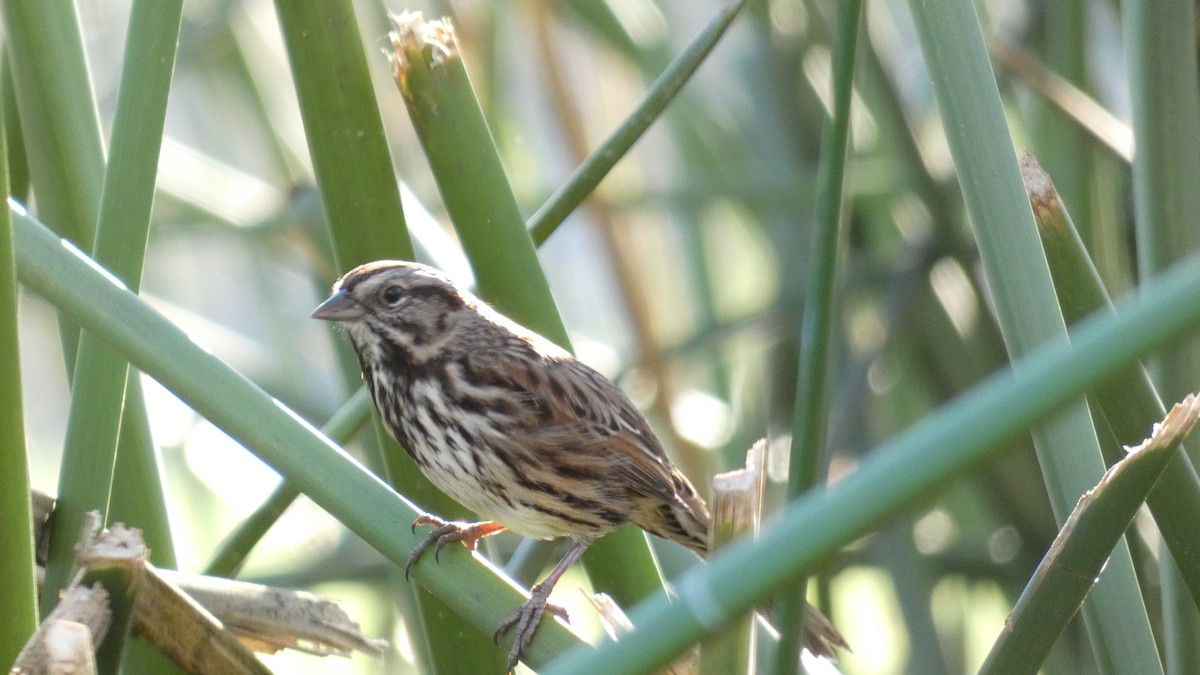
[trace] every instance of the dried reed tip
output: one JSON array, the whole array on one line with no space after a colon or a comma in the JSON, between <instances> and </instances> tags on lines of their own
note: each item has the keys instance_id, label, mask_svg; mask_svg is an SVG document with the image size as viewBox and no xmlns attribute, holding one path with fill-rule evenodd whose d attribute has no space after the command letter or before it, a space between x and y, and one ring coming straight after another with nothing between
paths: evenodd
<instances>
[{"instance_id":1,"label":"dried reed tip","mask_svg":"<svg viewBox=\"0 0 1200 675\"><path fill-rule=\"evenodd\" d=\"M720 474L713 478L712 521L712 536L714 548L718 547L740 534L757 532L761 510L762 493L765 479L764 464L765 440L760 440L748 451L745 468Z\"/></svg>"},{"instance_id":2,"label":"dried reed tip","mask_svg":"<svg viewBox=\"0 0 1200 675\"><path fill-rule=\"evenodd\" d=\"M1035 156L1026 149L1019 160L1020 171L1024 185L1035 213L1040 217L1044 214L1052 212L1058 208L1058 194L1050 177L1040 165Z\"/></svg>"},{"instance_id":3,"label":"dried reed tip","mask_svg":"<svg viewBox=\"0 0 1200 675\"><path fill-rule=\"evenodd\" d=\"M423 58L428 61L429 67L440 67L452 58L457 58L458 50L452 26L447 18L427 22L423 17L422 12L406 12L390 15L394 27L388 35L393 50L386 54L393 67L393 74L398 81L402 81L412 59Z\"/></svg>"},{"instance_id":4,"label":"dried reed tip","mask_svg":"<svg viewBox=\"0 0 1200 675\"><path fill-rule=\"evenodd\" d=\"M1175 404L1162 421L1154 424L1150 436L1137 446L1125 448L1129 455L1166 445L1173 445L1182 441L1191 431L1200 416L1200 398L1194 393L1189 395L1182 401Z\"/></svg>"},{"instance_id":5,"label":"dried reed tip","mask_svg":"<svg viewBox=\"0 0 1200 675\"><path fill-rule=\"evenodd\" d=\"M602 626L609 637L614 641L619 641L620 636L633 631L634 625L612 597L605 593L590 594L583 590L584 596L597 612Z\"/></svg>"}]
</instances>

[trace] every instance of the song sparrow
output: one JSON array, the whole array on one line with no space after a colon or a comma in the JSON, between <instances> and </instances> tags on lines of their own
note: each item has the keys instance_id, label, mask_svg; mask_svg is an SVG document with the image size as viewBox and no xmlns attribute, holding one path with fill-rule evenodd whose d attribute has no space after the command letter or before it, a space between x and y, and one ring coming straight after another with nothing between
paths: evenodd
<instances>
[{"instance_id":1,"label":"song sparrow","mask_svg":"<svg viewBox=\"0 0 1200 675\"><path fill-rule=\"evenodd\" d=\"M460 541L473 551L480 538L504 529L537 539L568 538L572 547L544 580L531 588L531 598L500 624L493 638L514 627L514 641L508 656L510 670L529 643L545 611L566 615L546 601L556 582L596 538L628 522L706 556L710 515L691 483L672 465L642 414L615 385L556 345L506 318L432 268L411 262L377 261L353 269L334 285L332 294L311 316L343 324L357 354L368 387L385 425L434 485L488 521L473 524L445 521L427 514L413 523L437 526L409 556L409 568L430 545ZM825 654L846 644L827 619L811 608L807 627L810 652Z\"/></svg>"}]
</instances>

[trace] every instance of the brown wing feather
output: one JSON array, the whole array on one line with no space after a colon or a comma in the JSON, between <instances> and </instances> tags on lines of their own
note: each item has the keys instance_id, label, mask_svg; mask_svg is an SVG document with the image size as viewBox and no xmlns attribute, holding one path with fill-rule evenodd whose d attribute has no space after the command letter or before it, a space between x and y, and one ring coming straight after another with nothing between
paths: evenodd
<instances>
[{"instance_id":1,"label":"brown wing feather","mask_svg":"<svg viewBox=\"0 0 1200 675\"><path fill-rule=\"evenodd\" d=\"M709 513L692 485L671 462L643 416L621 391L596 371L558 350L524 340L507 348L537 353L535 358L514 359L506 363L528 363L528 368L493 368L498 359L470 359L480 378L517 392L521 407L514 428L522 431L511 439L527 453L537 453L539 448L554 449L556 459L563 462L562 449L569 449L575 462L558 468L593 488L620 486L628 492L628 519L648 531L683 544L703 555L706 551Z\"/></svg>"}]
</instances>

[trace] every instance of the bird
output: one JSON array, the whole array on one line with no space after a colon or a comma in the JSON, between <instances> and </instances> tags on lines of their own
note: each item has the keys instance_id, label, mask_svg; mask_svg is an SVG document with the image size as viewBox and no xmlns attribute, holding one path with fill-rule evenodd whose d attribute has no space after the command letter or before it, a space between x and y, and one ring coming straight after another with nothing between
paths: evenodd
<instances>
[{"instance_id":1,"label":"bird","mask_svg":"<svg viewBox=\"0 0 1200 675\"><path fill-rule=\"evenodd\" d=\"M693 485L672 463L644 416L616 384L547 339L504 316L437 269L415 262L384 260L359 265L341 277L311 317L341 324L358 358L366 385L384 425L433 484L484 520L472 523L445 520L433 514L423 514L412 524L435 527L412 551L407 561L406 576L425 550L458 541L474 552L480 538L505 530L536 539L568 539L571 547L544 580L530 588L530 598L499 624L492 639L513 631L507 666L514 669L546 611L566 618L565 611L547 601L557 581L596 539L627 522L688 548L703 558L708 555L709 510ZM812 653L826 656L847 645L832 623L811 606L806 614L807 645Z\"/></svg>"}]
</instances>

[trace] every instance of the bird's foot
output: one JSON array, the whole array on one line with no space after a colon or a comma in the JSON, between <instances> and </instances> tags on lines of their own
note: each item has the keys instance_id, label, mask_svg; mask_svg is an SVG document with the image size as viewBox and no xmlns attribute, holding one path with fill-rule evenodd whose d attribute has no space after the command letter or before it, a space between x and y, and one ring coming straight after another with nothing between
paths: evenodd
<instances>
[{"instance_id":1,"label":"bird's foot","mask_svg":"<svg viewBox=\"0 0 1200 675\"><path fill-rule=\"evenodd\" d=\"M431 514L424 514L415 519L412 525L413 532L420 525L433 525L437 528L430 533L410 552L405 569L405 578L409 578L412 567L426 550L436 543L435 554L435 561L439 560L441 551L449 542L461 541L468 550L474 551L481 538L505 529L502 525L489 521L470 523L459 521L447 521Z\"/></svg>"},{"instance_id":2,"label":"bird's foot","mask_svg":"<svg viewBox=\"0 0 1200 675\"><path fill-rule=\"evenodd\" d=\"M552 585L537 584L532 588L530 599L501 621L493 635L493 641L498 643L500 636L512 629L513 635L513 642L508 655L508 670L511 672L530 643L543 615L547 612L564 620L569 620L567 611L563 607L547 602Z\"/></svg>"}]
</instances>

